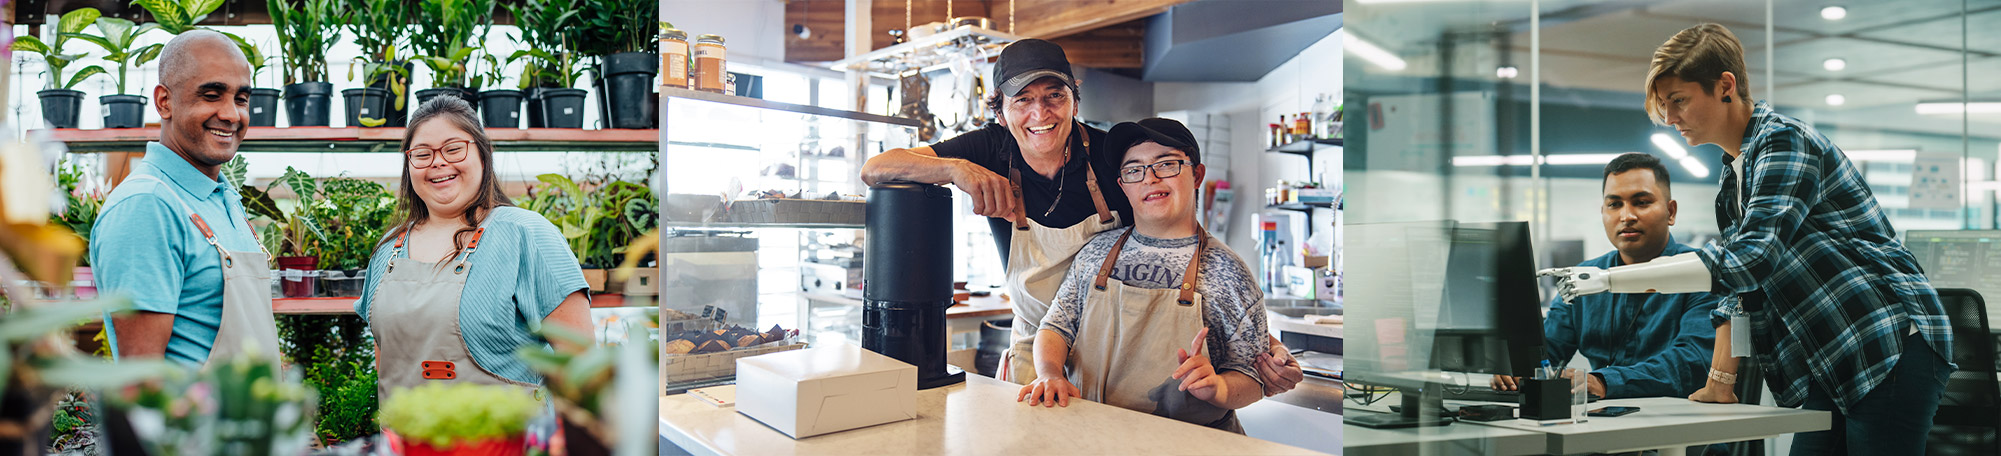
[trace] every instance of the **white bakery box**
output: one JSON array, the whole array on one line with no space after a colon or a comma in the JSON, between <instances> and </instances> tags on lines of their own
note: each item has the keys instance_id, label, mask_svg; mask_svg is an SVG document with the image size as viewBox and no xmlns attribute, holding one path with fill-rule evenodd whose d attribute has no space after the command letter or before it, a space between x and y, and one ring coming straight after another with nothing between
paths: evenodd
<instances>
[{"instance_id":1,"label":"white bakery box","mask_svg":"<svg viewBox=\"0 0 2001 456\"><path fill-rule=\"evenodd\" d=\"M796 439L916 418L917 369L913 365L849 344L834 344L821 347L786 351L737 359L735 408L739 412Z\"/></svg>"}]
</instances>

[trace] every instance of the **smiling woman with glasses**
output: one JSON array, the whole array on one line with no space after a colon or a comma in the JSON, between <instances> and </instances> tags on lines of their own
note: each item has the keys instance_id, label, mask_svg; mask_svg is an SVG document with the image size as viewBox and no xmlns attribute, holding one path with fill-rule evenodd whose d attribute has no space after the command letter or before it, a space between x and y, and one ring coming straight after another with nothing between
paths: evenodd
<instances>
[{"instance_id":1,"label":"smiling woman with glasses","mask_svg":"<svg viewBox=\"0 0 2001 456\"><path fill-rule=\"evenodd\" d=\"M538 213L515 207L502 191L494 170L492 145L469 104L455 97L439 97L416 109L402 142L406 162L397 195L401 220L379 244L368 268L365 291L354 310L367 321L377 340L378 397L384 401L399 390L434 382L464 382L518 386L524 394L532 394L543 380L512 354L520 346L539 343L530 328L551 324L588 334L588 287L576 258L558 229Z\"/></svg>"}]
</instances>

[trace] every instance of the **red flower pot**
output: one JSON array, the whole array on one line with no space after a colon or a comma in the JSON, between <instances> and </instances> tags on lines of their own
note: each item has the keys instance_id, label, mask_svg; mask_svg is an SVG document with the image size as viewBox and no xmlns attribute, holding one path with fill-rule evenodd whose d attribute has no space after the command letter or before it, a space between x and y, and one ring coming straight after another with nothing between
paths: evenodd
<instances>
[{"instance_id":1,"label":"red flower pot","mask_svg":"<svg viewBox=\"0 0 2001 456\"><path fill-rule=\"evenodd\" d=\"M298 256L300 257L281 257L277 258L281 283L281 290L284 297L313 297L317 277L309 276L295 279L290 277L283 277L288 271L309 272L317 270L318 257Z\"/></svg>"},{"instance_id":2,"label":"red flower pot","mask_svg":"<svg viewBox=\"0 0 2001 456\"><path fill-rule=\"evenodd\" d=\"M504 438L483 440L472 442L460 442L452 446L444 448L434 447L421 441L403 439L392 431L385 429L384 433L390 442L391 449L405 456L461 455L474 456L517 456L525 454L525 434L519 434Z\"/></svg>"}]
</instances>

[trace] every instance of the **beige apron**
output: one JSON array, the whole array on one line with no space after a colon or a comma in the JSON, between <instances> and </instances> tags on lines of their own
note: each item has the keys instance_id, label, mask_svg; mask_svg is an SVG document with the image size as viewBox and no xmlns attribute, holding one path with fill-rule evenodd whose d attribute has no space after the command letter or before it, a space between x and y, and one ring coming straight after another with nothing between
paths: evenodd
<instances>
[{"instance_id":1,"label":"beige apron","mask_svg":"<svg viewBox=\"0 0 2001 456\"><path fill-rule=\"evenodd\" d=\"M1014 316L1010 348L1003 352L999 365L999 378L1023 385L1033 382L1036 375L1033 363L1033 345L1040 322L1045 315L1076 254L1095 234L1121 226L1115 214L1109 210L1098 185L1094 168L1089 163L1089 139L1080 122L1078 132L1082 134L1087 166L1087 187L1098 214L1098 218L1088 218L1068 228L1053 228L1044 226L1028 218L1024 207L1017 205L1015 231L1011 236L1006 287ZM1015 200L1023 202L1020 171L1010 163L1010 181Z\"/></svg>"},{"instance_id":2,"label":"beige apron","mask_svg":"<svg viewBox=\"0 0 2001 456\"><path fill-rule=\"evenodd\" d=\"M230 251L223 248L216 240L215 234L202 218L176 193L170 193L207 241L220 254L223 273L223 301L217 335L212 344L210 354L203 367L215 366L218 361L226 362L240 354L254 350L255 356L277 363L281 360L270 291L271 272L268 263L271 257L267 252L259 251ZM126 179L126 183L148 181L166 185L152 175L138 174Z\"/></svg>"},{"instance_id":3,"label":"beige apron","mask_svg":"<svg viewBox=\"0 0 2001 456\"><path fill-rule=\"evenodd\" d=\"M537 389L538 385L510 380L491 373L473 359L461 332L459 313L462 295L470 268L469 258L475 251L484 230L482 226L475 230L472 239L454 264L447 267L402 257L408 230L398 237L390 253L390 259L372 297L368 323L377 341L378 398L385 403L395 389L410 388L434 381L520 386L526 391Z\"/></svg>"},{"instance_id":4,"label":"beige apron","mask_svg":"<svg viewBox=\"0 0 2001 456\"><path fill-rule=\"evenodd\" d=\"M1202 298L1195 290L1202 257L1210 240L1205 230L1197 233L1201 236L1179 289L1147 289L1129 286L1108 277L1123 247L1132 234L1130 230L1122 236L1106 258L1083 305L1070 355L1069 380L1081 390L1083 399L1243 434L1233 411L1216 406L1177 389L1182 381L1171 377L1180 364L1174 355L1177 348L1185 349L1204 327Z\"/></svg>"}]
</instances>

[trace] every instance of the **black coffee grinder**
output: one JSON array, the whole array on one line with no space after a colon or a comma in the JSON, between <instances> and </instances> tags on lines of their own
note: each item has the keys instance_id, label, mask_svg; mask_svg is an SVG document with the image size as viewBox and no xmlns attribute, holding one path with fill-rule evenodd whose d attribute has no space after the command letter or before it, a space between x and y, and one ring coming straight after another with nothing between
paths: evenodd
<instances>
[{"instance_id":1,"label":"black coffee grinder","mask_svg":"<svg viewBox=\"0 0 2001 456\"><path fill-rule=\"evenodd\" d=\"M888 181L872 186L865 208L866 232L864 299L862 348L917 366L920 390L962 383L965 374L961 369L947 364L946 311L953 303L952 192L938 185Z\"/></svg>"}]
</instances>

